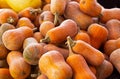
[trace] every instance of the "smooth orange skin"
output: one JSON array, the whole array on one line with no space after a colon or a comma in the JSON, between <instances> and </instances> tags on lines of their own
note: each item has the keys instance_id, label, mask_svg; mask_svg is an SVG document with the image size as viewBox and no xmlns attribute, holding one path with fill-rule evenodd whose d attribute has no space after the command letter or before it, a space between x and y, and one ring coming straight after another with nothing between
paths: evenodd
<instances>
[{"instance_id":1,"label":"smooth orange skin","mask_svg":"<svg viewBox=\"0 0 120 79\"><path fill-rule=\"evenodd\" d=\"M33 23L32 24L31 20L25 17L21 17L18 21L17 23L17 27L21 27L26 26L33 29L35 27Z\"/></svg>"},{"instance_id":2,"label":"smooth orange skin","mask_svg":"<svg viewBox=\"0 0 120 79\"><path fill-rule=\"evenodd\" d=\"M86 30L87 29L89 25L93 23L93 21L92 17L85 14L81 11L80 10L79 5L80 4L74 1L71 1L67 3L66 9L64 14L65 18L71 19L75 21L80 28L81 29ZM81 18L82 18L82 19L81 20Z\"/></svg>"},{"instance_id":3,"label":"smooth orange skin","mask_svg":"<svg viewBox=\"0 0 120 79\"><path fill-rule=\"evenodd\" d=\"M27 63L24 61L22 54L22 52L16 51L13 51L9 52L9 53L7 57L7 62L9 66L9 70L11 75L14 79L23 79L27 78L31 71L31 66Z\"/></svg>"},{"instance_id":4,"label":"smooth orange skin","mask_svg":"<svg viewBox=\"0 0 120 79\"><path fill-rule=\"evenodd\" d=\"M15 79L11 77L13 76L11 76L8 68L0 68L0 78L3 79Z\"/></svg>"},{"instance_id":5,"label":"smooth orange skin","mask_svg":"<svg viewBox=\"0 0 120 79\"><path fill-rule=\"evenodd\" d=\"M82 55L88 63L94 66L99 66L101 63L102 65L102 63L104 60L104 56L102 52L96 49L87 43L81 40L77 40L76 42L75 40L75 44L72 48L72 49L74 52Z\"/></svg>"},{"instance_id":6,"label":"smooth orange skin","mask_svg":"<svg viewBox=\"0 0 120 79\"><path fill-rule=\"evenodd\" d=\"M120 14L119 16L120 12L120 9L119 8L115 8L107 9L104 8L101 13L100 20L100 22L105 23L110 20L112 19L116 19L120 20Z\"/></svg>"},{"instance_id":7,"label":"smooth orange skin","mask_svg":"<svg viewBox=\"0 0 120 79\"><path fill-rule=\"evenodd\" d=\"M108 34L108 30L103 26L99 24L95 23L94 23L90 25L87 30L88 34L90 35L91 45L97 49L99 49L102 44L107 40Z\"/></svg>"},{"instance_id":8,"label":"smooth orange skin","mask_svg":"<svg viewBox=\"0 0 120 79\"><path fill-rule=\"evenodd\" d=\"M108 30L108 34L109 32L108 36L108 40L117 39L120 37L120 30L119 32L120 28L120 21L116 19L112 19L108 21L105 25Z\"/></svg>"},{"instance_id":9,"label":"smooth orange skin","mask_svg":"<svg viewBox=\"0 0 120 79\"><path fill-rule=\"evenodd\" d=\"M77 23L76 25L75 21L68 19L66 20L64 20L59 26L54 28L50 30L46 33L46 36L48 36L50 40L50 43L57 44L61 43L65 41L68 35L69 36L74 37L77 33L78 32L77 27Z\"/></svg>"},{"instance_id":10,"label":"smooth orange skin","mask_svg":"<svg viewBox=\"0 0 120 79\"><path fill-rule=\"evenodd\" d=\"M11 24L16 25L16 24L18 20L18 16L16 12L15 12L11 9L6 9L4 8L0 10L0 24L6 23L10 23ZM12 18L12 23L11 21Z\"/></svg>"},{"instance_id":11,"label":"smooth orange skin","mask_svg":"<svg viewBox=\"0 0 120 79\"><path fill-rule=\"evenodd\" d=\"M110 61L106 60L104 60L104 61L100 66L96 67L97 72L96 77L97 75L97 79L105 79L110 76L113 72L113 68L114 70L112 63Z\"/></svg>"},{"instance_id":12,"label":"smooth orange skin","mask_svg":"<svg viewBox=\"0 0 120 79\"><path fill-rule=\"evenodd\" d=\"M87 63L82 55L74 54L72 55L70 55L66 60L69 65L70 65L73 70L73 79L96 79L95 75L94 75L88 66Z\"/></svg>"},{"instance_id":13,"label":"smooth orange skin","mask_svg":"<svg viewBox=\"0 0 120 79\"><path fill-rule=\"evenodd\" d=\"M45 21L49 21L53 22L54 20L54 15L49 11L44 11L40 14L39 19L39 23L41 24Z\"/></svg>"},{"instance_id":14,"label":"smooth orange skin","mask_svg":"<svg viewBox=\"0 0 120 79\"><path fill-rule=\"evenodd\" d=\"M47 32L51 29L55 27L56 26L52 23L54 22L49 21L45 21L40 25L39 29L40 33L45 37Z\"/></svg>"},{"instance_id":15,"label":"smooth orange skin","mask_svg":"<svg viewBox=\"0 0 120 79\"><path fill-rule=\"evenodd\" d=\"M80 6L80 10L86 14L91 16L94 17L98 17L100 14L102 10L102 6L96 1L98 0L80 0L79 4Z\"/></svg>"},{"instance_id":16,"label":"smooth orange skin","mask_svg":"<svg viewBox=\"0 0 120 79\"><path fill-rule=\"evenodd\" d=\"M62 55L63 54L61 54L57 51L55 50L51 50L53 51L49 51L42 55L40 59L39 60L39 66L41 73L46 75L48 78L49 79L71 79L72 77L72 70L70 66L66 63Z\"/></svg>"}]
</instances>

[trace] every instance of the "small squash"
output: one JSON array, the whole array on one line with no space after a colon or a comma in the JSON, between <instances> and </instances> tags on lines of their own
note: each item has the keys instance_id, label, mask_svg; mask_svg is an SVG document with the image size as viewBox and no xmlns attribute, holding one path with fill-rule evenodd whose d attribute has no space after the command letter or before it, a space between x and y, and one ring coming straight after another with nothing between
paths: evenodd
<instances>
[{"instance_id":1,"label":"small squash","mask_svg":"<svg viewBox=\"0 0 120 79\"><path fill-rule=\"evenodd\" d=\"M105 23L110 20L112 19L116 19L120 20L120 14L119 16L120 12L120 8L115 8L107 9L103 8L103 10L101 12L101 16L99 17L100 21L100 22Z\"/></svg>"},{"instance_id":2,"label":"small squash","mask_svg":"<svg viewBox=\"0 0 120 79\"><path fill-rule=\"evenodd\" d=\"M22 10L18 13L19 18L23 17L27 17L28 18L32 21L34 21L36 17L40 12L41 14L41 9L35 9L32 7L28 7Z\"/></svg>"},{"instance_id":3,"label":"small squash","mask_svg":"<svg viewBox=\"0 0 120 79\"><path fill-rule=\"evenodd\" d=\"M107 40L108 34L108 30L103 26L99 24L95 23L94 23L90 25L87 30L88 34L90 35L91 45L97 49L99 49L103 43Z\"/></svg>"},{"instance_id":4,"label":"small squash","mask_svg":"<svg viewBox=\"0 0 120 79\"><path fill-rule=\"evenodd\" d=\"M120 21L116 19L112 19L108 21L105 25L108 30L108 34L109 32L108 36L108 40L115 39L116 39L120 37Z\"/></svg>"},{"instance_id":5,"label":"small squash","mask_svg":"<svg viewBox=\"0 0 120 79\"><path fill-rule=\"evenodd\" d=\"M81 40L73 41L69 36L70 45L72 48L73 52L78 53L76 54L81 54L85 59L87 62L88 63L91 65L96 66L98 66L102 64L104 60L104 56L102 52L96 49L87 43Z\"/></svg>"},{"instance_id":6,"label":"small squash","mask_svg":"<svg viewBox=\"0 0 120 79\"><path fill-rule=\"evenodd\" d=\"M120 59L120 48L115 50L110 54L110 60L115 68L116 68L119 73L120 73L120 61L119 63Z\"/></svg>"},{"instance_id":7,"label":"small squash","mask_svg":"<svg viewBox=\"0 0 120 79\"><path fill-rule=\"evenodd\" d=\"M38 63L39 58L43 55L41 54L44 54L44 50L43 45L38 43L36 39L35 41L35 38L31 37L30 38L26 38L24 41L23 46L24 48L23 53L23 57L25 61L31 65L37 65Z\"/></svg>"},{"instance_id":8,"label":"small squash","mask_svg":"<svg viewBox=\"0 0 120 79\"><path fill-rule=\"evenodd\" d=\"M70 19L66 19L68 20L65 20L57 27L50 29L46 34L45 39L39 41L44 42L46 42L56 44L62 43L62 42L66 41L67 36L69 36L73 37L77 34L78 30L77 31L77 26L76 22Z\"/></svg>"},{"instance_id":9,"label":"small squash","mask_svg":"<svg viewBox=\"0 0 120 79\"><path fill-rule=\"evenodd\" d=\"M18 20L18 16L16 12L11 9L3 8L4 9L0 9L0 24L6 23L10 23L11 24L16 25L16 24Z\"/></svg>"},{"instance_id":10,"label":"small squash","mask_svg":"<svg viewBox=\"0 0 120 79\"><path fill-rule=\"evenodd\" d=\"M71 67L73 71L73 78L71 79L96 79L95 75L93 73L90 69L86 61L82 55L73 53L72 49L70 45L71 41L70 43L70 39L69 36L67 39L67 43L69 47L69 55L66 60L66 61Z\"/></svg>"},{"instance_id":11,"label":"small squash","mask_svg":"<svg viewBox=\"0 0 120 79\"><path fill-rule=\"evenodd\" d=\"M0 27L0 59L2 59L6 58L7 55L9 51L5 46L2 41L2 36L4 32L11 29L15 29L14 25L7 23L3 23Z\"/></svg>"},{"instance_id":12,"label":"small squash","mask_svg":"<svg viewBox=\"0 0 120 79\"><path fill-rule=\"evenodd\" d=\"M20 28L8 30L4 32L4 34L2 36L2 40L6 48L10 50L20 50L22 47L23 42L25 38L33 36L33 30L31 28L27 27L20 27Z\"/></svg>"},{"instance_id":13,"label":"small squash","mask_svg":"<svg viewBox=\"0 0 120 79\"><path fill-rule=\"evenodd\" d=\"M80 29L86 30L87 29L89 25L93 23L93 21L92 17L85 14L80 10L79 3L78 3L74 1L71 1L67 3L66 9L64 15L65 18L74 20L76 22Z\"/></svg>"},{"instance_id":14,"label":"small squash","mask_svg":"<svg viewBox=\"0 0 120 79\"><path fill-rule=\"evenodd\" d=\"M119 48L120 48L120 38L112 40L110 40L106 41L104 45L104 53L109 56L113 51Z\"/></svg>"},{"instance_id":15,"label":"small squash","mask_svg":"<svg viewBox=\"0 0 120 79\"><path fill-rule=\"evenodd\" d=\"M62 55L62 53L61 55L58 51L54 50L50 50L52 51L49 51L42 55L40 59L39 60L39 66L41 73L46 75L48 78L49 79L71 79L72 77L72 70L70 66L66 63Z\"/></svg>"},{"instance_id":16,"label":"small squash","mask_svg":"<svg viewBox=\"0 0 120 79\"><path fill-rule=\"evenodd\" d=\"M9 53L7 57L7 62L9 66L9 70L11 75L14 79L23 79L27 78L31 71L31 66L27 63L25 62L23 56L22 57L22 52L16 51L13 51L9 52Z\"/></svg>"}]
</instances>

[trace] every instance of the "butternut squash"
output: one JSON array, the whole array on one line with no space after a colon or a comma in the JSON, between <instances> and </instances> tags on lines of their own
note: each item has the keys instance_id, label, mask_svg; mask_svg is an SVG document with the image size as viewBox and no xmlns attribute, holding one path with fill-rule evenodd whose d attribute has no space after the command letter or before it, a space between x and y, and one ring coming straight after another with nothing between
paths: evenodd
<instances>
[{"instance_id":1,"label":"butternut squash","mask_svg":"<svg viewBox=\"0 0 120 79\"><path fill-rule=\"evenodd\" d=\"M102 52L96 49L87 43L81 40L73 41L69 36L70 45L72 48L73 52L78 53L76 54L81 54L85 59L87 62L88 63L91 65L96 66L98 66L102 64L104 60L104 56Z\"/></svg>"},{"instance_id":2,"label":"butternut squash","mask_svg":"<svg viewBox=\"0 0 120 79\"><path fill-rule=\"evenodd\" d=\"M120 73L120 62L119 64L120 58L120 49L117 49L113 51L110 55L110 60L115 68L116 68L119 73Z\"/></svg>"},{"instance_id":3,"label":"butternut squash","mask_svg":"<svg viewBox=\"0 0 120 79\"><path fill-rule=\"evenodd\" d=\"M112 19L108 21L107 21L106 25L105 25L108 30L108 34L109 32L108 36L108 40L115 39L119 38L120 36L120 30L119 32L120 28L120 21L116 19Z\"/></svg>"},{"instance_id":4,"label":"butternut squash","mask_svg":"<svg viewBox=\"0 0 120 79\"><path fill-rule=\"evenodd\" d=\"M39 66L41 73L46 75L48 78L49 79L71 79L72 77L72 70L70 66L66 63L62 55L63 54L61 54L57 51L55 50L51 50L53 51L49 51L42 55L40 59L39 60Z\"/></svg>"},{"instance_id":5,"label":"butternut squash","mask_svg":"<svg viewBox=\"0 0 120 79\"><path fill-rule=\"evenodd\" d=\"M77 31L77 26L76 22L70 19L66 19L68 20L64 20L59 26L49 30L46 34L45 38L42 40L39 41L44 42L56 44L59 44L66 41L67 36L69 36L73 37L77 34L78 30Z\"/></svg>"},{"instance_id":6,"label":"butternut squash","mask_svg":"<svg viewBox=\"0 0 120 79\"><path fill-rule=\"evenodd\" d=\"M66 60L66 61L71 67L73 71L73 79L96 79L95 75L93 73L88 66L87 62L86 61L83 56L79 54L75 54L72 50L71 46L70 45L71 41L70 43L70 39L71 38L67 37L67 44L69 47L69 55Z\"/></svg>"},{"instance_id":7,"label":"butternut squash","mask_svg":"<svg viewBox=\"0 0 120 79\"><path fill-rule=\"evenodd\" d=\"M25 62L23 56L22 57L22 52L16 51L13 51L9 52L9 53L7 57L7 62L9 66L9 70L11 75L14 79L24 79L28 77L31 71L31 66L27 63Z\"/></svg>"}]
</instances>

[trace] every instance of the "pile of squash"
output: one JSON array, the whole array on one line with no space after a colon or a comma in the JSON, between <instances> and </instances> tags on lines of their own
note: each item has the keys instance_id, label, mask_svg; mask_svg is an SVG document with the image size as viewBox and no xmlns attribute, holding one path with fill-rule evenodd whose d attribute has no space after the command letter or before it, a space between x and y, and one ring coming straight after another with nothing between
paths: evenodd
<instances>
[{"instance_id":1,"label":"pile of squash","mask_svg":"<svg viewBox=\"0 0 120 79\"><path fill-rule=\"evenodd\" d=\"M120 8L115 8L107 9L102 6L95 0L42 0L42 6L38 8L28 7L16 13L12 8L1 8L0 11L0 79L105 79L111 75L115 68L120 74L120 14Z\"/></svg>"}]
</instances>

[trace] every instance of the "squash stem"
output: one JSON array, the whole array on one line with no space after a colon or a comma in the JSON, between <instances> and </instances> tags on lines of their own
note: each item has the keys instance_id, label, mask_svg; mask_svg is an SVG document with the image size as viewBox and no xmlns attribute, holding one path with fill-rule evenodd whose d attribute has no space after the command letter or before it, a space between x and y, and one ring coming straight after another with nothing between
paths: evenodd
<instances>
[{"instance_id":1,"label":"squash stem","mask_svg":"<svg viewBox=\"0 0 120 79\"><path fill-rule=\"evenodd\" d=\"M46 43L50 42L50 40L48 36L44 37L46 38L40 40L40 43Z\"/></svg>"},{"instance_id":2,"label":"squash stem","mask_svg":"<svg viewBox=\"0 0 120 79\"><path fill-rule=\"evenodd\" d=\"M72 48L72 44L74 43L70 36L68 36L67 39L67 43L69 50L69 56L74 54Z\"/></svg>"},{"instance_id":3,"label":"squash stem","mask_svg":"<svg viewBox=\"0 0 120 79\"><path fill-rule=\"evenodd\" d=\"M55 13L54 24L55 25L57 25L58 21L58 17L59 19L58 15L59 17L58 13Z\"/></svg>"},{"instance_id":4,"label":"squash stem","mask_svg":"<svg viewBox=\"0 0 120 79\"><path fill-rule=\"evenodd\" d=\"M14 22L14 18L13 17L9 17L7 20L8 23L13 24Z\"/></svg>"},{"instance_id":5,"label":"squash stem","mask_svg":"<svg viewBox=\"0 0 120 79\"><path fill-rule=\"evenodd\" d=\"M32 29L33 31L34 32L35 32L39 29L36 27Z\"/></svg>"},{"instance_id":6,"label":"squash stem","mask_svg":"<svg viewBox=\"0 0 120 79\"><path fill-rule=\"evenodd\" d=\"M32 14L37 15L41 13L42 12L41 8L37 8L39 9L31 9L30 12Z\"/></svg>"}]
</instances>

